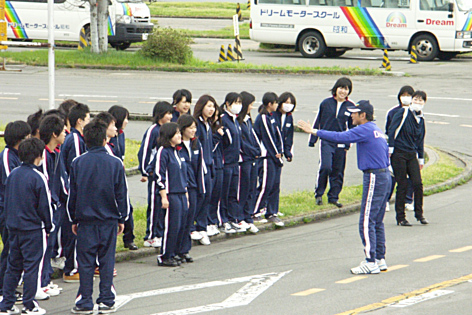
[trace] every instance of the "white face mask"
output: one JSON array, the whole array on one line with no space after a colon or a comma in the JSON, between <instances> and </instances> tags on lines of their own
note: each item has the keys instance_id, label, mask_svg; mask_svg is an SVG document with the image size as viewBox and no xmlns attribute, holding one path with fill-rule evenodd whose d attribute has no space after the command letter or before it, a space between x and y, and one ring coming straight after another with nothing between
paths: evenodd
<instances>
[{"instance_id":1,"label":"white face mask","mask_svg":"<svg viewBox=\"0 0 472 315\"><path fill-rule=\"evenodd\" d=\"M282 105L282 109L287 113L292 111L294 107L294 104L283 103Z\"/></svg>"},{"instance_id":2,"label":"white face mask","mask_svg":"<svg viewBox=\"0 0 472 315\"><path fill-rule=\"evenodd\" d=\"M239 114L242 109L242 104L233 104L231 108L231 111L232 113L237 115L238 114Z\"/></svg>"},{"instance_id":3,"label":"white face mask","mask_svg":"<svg viewBox=\"0 0 472 315\"><path fill-rule=\"evenodd\" d=\"M401 96L400 99L403 106L409 106L411 103L412 97L410 96Z\"/></svg>"},{"instance_id":4,"label":"white face mask","mask_svg":"<svg viewBox=\"0 0 472 315\"><path fill-rule=\"evenodd\" d=\"M422 111L423 109L423 105L422 105L418 103L411 103L410 106L411 110L415 111L419 112L417 111Z\"/></svg>"}]
</instances>

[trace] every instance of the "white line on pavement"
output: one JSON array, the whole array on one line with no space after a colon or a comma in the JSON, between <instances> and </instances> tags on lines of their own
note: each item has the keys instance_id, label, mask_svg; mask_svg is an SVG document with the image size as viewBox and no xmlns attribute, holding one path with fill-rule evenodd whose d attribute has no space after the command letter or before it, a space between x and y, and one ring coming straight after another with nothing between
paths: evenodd
<instances>
[{"instance_id":1,"label":"white line on pavement","mask_svg":"<svg viewBox=\"0 0 472 315\"><path fill-rule=\"evenodd\" d=\"M447 290L437 290L430 292L426 293L416 296L388 305L390 307L402 308L405 307L409 306L428 300L435 298L452 293L455 291Z\"/></svg>"}]
</instances>

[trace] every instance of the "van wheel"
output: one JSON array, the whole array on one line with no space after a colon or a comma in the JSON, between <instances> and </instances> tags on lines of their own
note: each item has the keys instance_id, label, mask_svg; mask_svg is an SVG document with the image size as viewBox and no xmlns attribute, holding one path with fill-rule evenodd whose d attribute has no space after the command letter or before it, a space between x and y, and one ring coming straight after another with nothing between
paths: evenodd
<instances>
[{"instance_id":1,"label":"van wheel","mask_svg":"<svg viewBox=\"0 0 472 315\"><path fill-rule=\"evenodd\" d=\"M327 48L325 54L326 57L329 58L335 58L343 55L347 50L348 49L341 49L331 48Z\"/></svg>"},{"instance_id":2,"label":"van wheel","mask_svg":"<svg viewBox=\"0 0 472 315\"><path fill-rule=\"evenodd\" d=\"M117 50L125 50L130 47L131 43L122 42L120 43L110 43L111 46Z\"/></svg>"},{"instance_id":3,"label":"van wheel","mask_svg":"<svg viewBox=\"0 0 472 315\"><path fill-rule=\"evenodd\" d=\"M436 39L432 36L428 34L423 34L414 38L412 45L416 46L417 53L417 57L418 61L431 61L435 59L438 55L439 51L438 45Z\"/></svg>"},{"instance_id":4,"label":"van wheel","mask_svg":"<svg viewBox=\"0 0 472 315\"><path fill-rule=\"evenodd\" d=\"M312 31L304 34L300 39L298 44L301 54L305 57L313 58L317 58L322 57L325 53L326 49L326 45L322 36L317 32Z\"/></svg>"},{"instance_id":5,"label":"van wheel","mask_svg":"<svg viewBox=\"0 0 472 315\"><path fill-rule=\"evenodd\" d=\"M443 61L448 61L456 57L457 55L457 53L451 52L439 52L438 54L438 58Z\"/></svg>"}]
</instances>

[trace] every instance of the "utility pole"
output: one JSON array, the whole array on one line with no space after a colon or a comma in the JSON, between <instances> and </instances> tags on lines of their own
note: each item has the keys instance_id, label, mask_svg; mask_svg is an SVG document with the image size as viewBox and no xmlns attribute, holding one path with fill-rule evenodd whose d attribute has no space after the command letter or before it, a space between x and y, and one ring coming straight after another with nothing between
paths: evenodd
<instances>
[{"instance_id":1,"label":"utility pole","mask_svg":"<svg viewBox=\"0 0 472 315\"><path fill-rule=\"evenodd\" d=\"M49 109L55 109L55 53L54 49L55 49L54 33L55 29L54 18L54 0L48 0L48 47L49 45L48 52L48 67L49 89Z\"/></svg>"},{"instance_id":2,"label":"utility pole","mask_svg":"<svg viewBox=\"0 0 472 315\"><path fill-rule=\"evenodd\" d=\"M99 49L100 53L105 53L107 52L108 44L108 15L109 17L108 8L108 0L98 0L98 41Z\"/></svg>"},{"instance_id":3,"label":"utility pole","mask_svg":"<svg viewBox=\"0 0 472 315\"><path fill-rule=\"evenodd\" d=\"M94 53L98 53L100 52L99 48L98 39L98 8L97 0L89 0L90 2L90 24L91 46L91 51Z\"/></svg>"}]
</instances>

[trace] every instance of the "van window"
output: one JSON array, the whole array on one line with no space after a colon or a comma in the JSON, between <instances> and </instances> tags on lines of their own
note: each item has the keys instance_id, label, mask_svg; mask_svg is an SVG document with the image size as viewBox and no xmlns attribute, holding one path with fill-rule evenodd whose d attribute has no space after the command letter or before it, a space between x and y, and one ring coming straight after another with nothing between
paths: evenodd
<instances>
[{"instance_id":1,"label":"van window","mask_svg":"<svg viewBox=\"0 0 472 315\"><path fill-rule=\"evenodd\" d=\"M258 3L263 4L274 4L291 5L306 5L306 0L259 0Z\"/></svg>"},{"instance_id":2,"label":"van window","mask_svg":"<svg viewBox=\"0 0 472 315\"><path fill-rule=\"evenodd\" d=\"M420 0L420 10L431 11L448 11L448 6L449 0Z\"/></svg>"}]
</instances>

